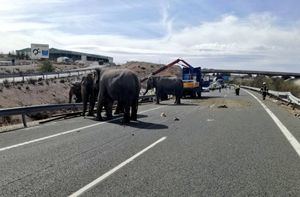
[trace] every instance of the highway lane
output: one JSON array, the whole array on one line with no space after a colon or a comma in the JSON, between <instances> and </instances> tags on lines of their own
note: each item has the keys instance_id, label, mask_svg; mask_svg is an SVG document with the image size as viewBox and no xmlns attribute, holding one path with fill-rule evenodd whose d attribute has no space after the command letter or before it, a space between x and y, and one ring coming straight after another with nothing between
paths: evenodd
<instances>
[{"instance_id":1,"label":"highway lane","mask_svg":"<svg viewBox=\"0 0 300 197\"><path fill-rule=\"evenodd\" d=\"M0 195L5 196L67 196L83 187L158 140L166 136L166 139L153 147L84 193L83 196L213 196L252 195L299 196L300 168L298 155L263 108L250 96L246 92L242 92L240 97L234 96L232 91L214 92L209 95L218 98L204 99L200 101L182 100L186 105L177 106L164 104L158 106L153 104L141 106L139 111L147 111L140 115L140 123L134 123L129 126L121 126L117 121L99 125L14 148L0 152ZM0 134L0 148L1 148L97 123L92 120L79 117L24 130ZM283 123L293 122L286 127L297 137L297 120L285 116ZM218 97L228 100L228 108L217 108L220 103ZM285 112L276 106L271 106L276 108L276 115ZM161 117L162 112L166 113L166 117ZM179 117L179 121L174 121L175 117Z\"/></svg>"}]
</instances>

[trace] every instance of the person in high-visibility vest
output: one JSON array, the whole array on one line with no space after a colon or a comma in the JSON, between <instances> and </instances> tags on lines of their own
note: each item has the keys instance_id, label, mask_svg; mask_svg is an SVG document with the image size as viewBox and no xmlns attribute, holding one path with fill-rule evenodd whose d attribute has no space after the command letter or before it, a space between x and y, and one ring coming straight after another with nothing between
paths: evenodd
<instances>
[{"instance_id":1,"label":"person in high-visibility vest","mask_svg":"<svg viewBox=\"0 0 300 197\"><path fill-rule=\"evenodd\" d=\"M263 98L264 101L268 92L268 88L267 87L266 82L263 82L263 84L261 88L261 91Z\"/></svg>"},{"instance_id":2,"label":"person in high-visibility vest","mask_svg":"<svg viewBox=\"0 0 300 197\"><path fill-rule=\"evenodd\" d=\"M240 85L235 85L235 92L238 97L239 95L240 89Z\"/></svg>"}]
</instances>

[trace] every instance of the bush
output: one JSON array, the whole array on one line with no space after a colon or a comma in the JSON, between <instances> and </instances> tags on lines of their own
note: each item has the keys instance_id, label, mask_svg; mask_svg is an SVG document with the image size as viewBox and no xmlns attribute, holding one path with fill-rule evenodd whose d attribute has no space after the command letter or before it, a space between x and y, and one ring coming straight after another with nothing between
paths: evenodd
<instances>
[{"instance_id":1,"label":"bush","mask_svg":"<svg viewBox=\"0 0 300 197\"><path fill-rule=\"evenodd\" d=\"M12 117L10 116L5 116L1 117L1 122L5 124L9 124L12 123Z\"/></svg>"},{"instance_id":2,"label":"bush","mask_svg":"<svg viewBox=\"0 0 300 197\"><path fill-rule=\"evenodd\" d=\"M43 62L42 65L41 64L39 70L42 72L53 72L55 69L52 64L49 60L47 60Z\"/></svg>"},{"instance_id":3,"label":"bush","mask_svg":"<svg viewBox=\"0 0 300 197\"><path fill-rule=\"evenodd\" d=\"M61 78L60 83L65 83L65 81L66 80L62 79Z\"/></svg>"},{"instance_id":4,"label":"bush","mask_svg":"<svg viewBox=\"0 0 300 197\"><path fill-rule=\"evenodd\" d=\"M8 80L4 80L3 83L4 87L9 88L10 86L10 84Z\"/></svg>"},{"instance_id":5,"label":"bush","mask_svg":"<svg viewBox=\"0 0 300 197\"><path fill-rule=\"evenodd\" d=\"M35 85L37 81L36 79L29 78L28 81L29 84Z\"/></svg>"}]
</instances>

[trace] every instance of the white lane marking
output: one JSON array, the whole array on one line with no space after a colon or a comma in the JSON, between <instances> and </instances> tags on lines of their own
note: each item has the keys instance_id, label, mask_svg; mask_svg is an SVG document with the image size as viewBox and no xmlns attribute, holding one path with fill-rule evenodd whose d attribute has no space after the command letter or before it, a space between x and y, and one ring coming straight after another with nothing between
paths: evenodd
<instances>
[{"instance_id":1,"label":"white lane marking","mask_svg":"<svg viewBox=\"0 0 300 197\"><path fill-rule=\"evenodd\" d=\"M17 144L1 148L0 147L0 152L3 151L18 147L33 143L41 141L52 138L59 136L64 135L75 132L77 132L77 131L89 128L100 125L114 121L122 118L123 117L118 117L120 118L117 118L104 122L97 123L90 125L82 127L67 131L59 133L44 137L32 140ZM143 111L138 114L140 114L151 111L156 110L163 107L163 106L159 107L158 107Z\"/></svg>"},{"instance_id":2,"label":"white lane marking","mask_svg":"<svg viewBox=\"0 0 300 197\"><path fill-rule=\"evenodd\" d=\"M270 116L276 124L287 139L297 153L299 157L300 155L300 145L298 141L297 140L285 126L266 105L255 96L255 95L248 91L244 89L243 90L245 91L256 99L262 106Z\"/></svg>"},{"instance_id":3,"label":"white lane marking","mask_svg":"<svg viewBox=\"0 0 300 197\"><path fill-rule=\"evenodd\" d=\"M216 121L214 119L207 119L208 122Z\"/></svg>"},{"instance_id":4,"label":"white lane marking","mask_svg":"<svg viewBox=\"0 0 300 197\"><path fill-rule=\"evenodd\" d=\"M141 155L158 144L159 143L165 140L167 138L166 136L161 138L144 149L118 165L112 169L102 175L98 178L88 184L82 188L70 195L69 197L75 197L79 196L87 191L99 183L104 180L117 171L129 163L133 161L133 160Z\"/></svg>"},{"instance_id":5,"label":"white lane marking","mask_svg":"<svg viewBox=\"0 0 300 197\"><path fill-rule=\"evenodd\" d=\"M211 107L209 108L213 108L215 105L215 104L213 104L209 106Z\"/></svg>"}]
</instances>

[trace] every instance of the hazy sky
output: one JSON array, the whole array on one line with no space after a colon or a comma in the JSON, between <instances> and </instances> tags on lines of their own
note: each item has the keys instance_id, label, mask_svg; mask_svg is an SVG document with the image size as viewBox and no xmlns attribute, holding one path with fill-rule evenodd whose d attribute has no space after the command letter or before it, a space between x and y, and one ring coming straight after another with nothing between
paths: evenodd
<instances>
[{"instance_id":1,"label":"hazy sky","mask_svg":"<svg viewBox=\"0 0 300 197\"><path fill-rule=\"evenodd\" d=\"M112 56L117 64L132 60L147 61L161 63L167 63L179 57L184 59L196 66L211 68L249 69L300 72L300 0L294 0L164 0L47 0L0 0L0 51L7 52L12 50L30 47L30 43L47 43L52 47Z\"/></svg>"}]
</instances>

